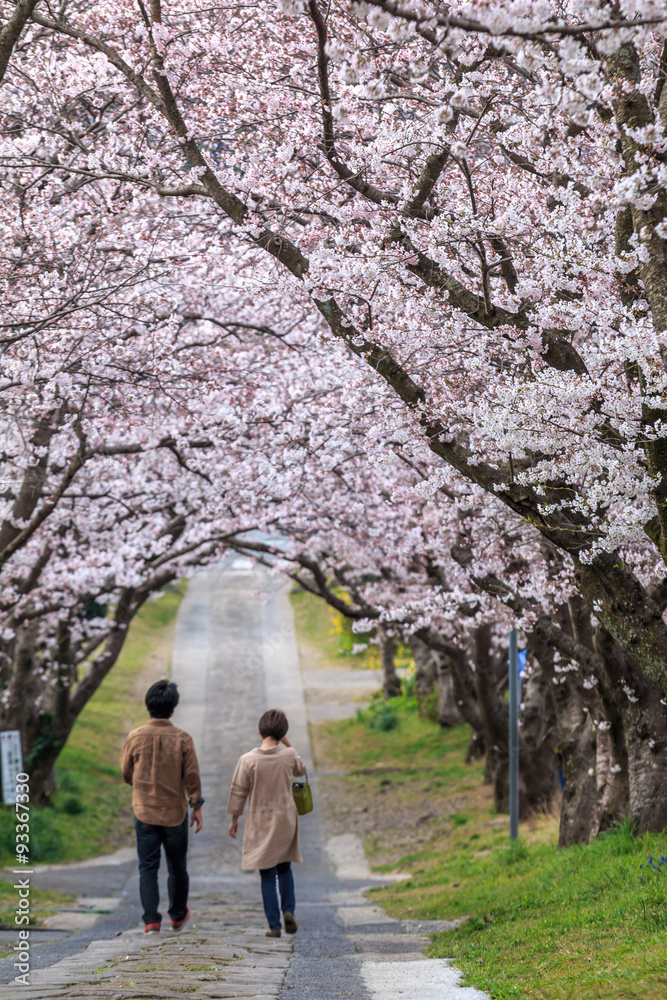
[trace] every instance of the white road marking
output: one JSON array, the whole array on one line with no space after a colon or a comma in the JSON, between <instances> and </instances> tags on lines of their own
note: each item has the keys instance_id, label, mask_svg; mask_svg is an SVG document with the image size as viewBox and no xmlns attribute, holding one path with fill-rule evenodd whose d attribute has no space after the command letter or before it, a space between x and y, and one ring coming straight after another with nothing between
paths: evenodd
<instances>
[{"instance_id":1,"label":"white road marking","mask_svg":"<svg viewBox=\"0 0 667 1000\"><path fill-rule=\"evenodd\" d=\"M362 977L370 992L376 994L383 1000L488 1000L488 995L474 988L459 986L461 974L444 959L423 959L409 962L363 962L361 970Z\"/></svg>"}]
</instances>

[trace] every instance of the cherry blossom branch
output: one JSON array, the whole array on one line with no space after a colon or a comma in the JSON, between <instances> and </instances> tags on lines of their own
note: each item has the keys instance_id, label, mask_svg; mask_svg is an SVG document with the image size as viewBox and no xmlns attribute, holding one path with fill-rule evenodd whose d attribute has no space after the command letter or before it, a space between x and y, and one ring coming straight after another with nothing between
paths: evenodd
<instances>
[{"instance_id":1,"label":"cherry blossom branch","mask_svg":"<svg viewBox=\"0 0 667 1000\"><path fill-rule=\"evenodd\" d=\"M535 633L542 638L551 646L557 650L565 657L574 661L591 674L599 676L603 670L603 666L597 654L583 643L575 639L553 622L551 618L544 614L539 614L534 627Z\"/></svg>"},{"instance_id":2,"label":"cherry blossom branch","mask_svg":"<svg viewBox=\"0 0 667 1000\"><path fill-rule=\"evenodd\" d=\"M571 25L561 21L555 22L551 21L543 22L532 30L517 30L509 24L505 27L501 27L494 21L493 28L475 19L441 14L435 10L423 13L402 6L395 0L352 0L353 3L367 3L371 6L382 9L392 16L414 24L419 33L429 40L439 42L438 36L431 26L435 23L440 27L446 29L453 28L484 35L491 34L495 37L513 37L531 40L542 41L545 35L554 35L558 37L577 36L603 31L614 31L664 23L667 18L660 16L631 19L609 19L598 24L587 22Z\"/></svg>"},{"instance_id":3,"label":"cherry blossom branch","mask_svg":"<svg viewBox=\"0 0 667 1000\"><path fill-rule=\"evenodd\" d=\"M121 592L114 612L112 628L107 636L104 651L90 666L84 676L70 693L68 708L68 716L75 720L116 662L124 644L130 622L142 605L150 595L151 591L147 589L138 590L127 586ZM169 574L164 574L166 583Z\"/></svg>"},{"instance_id":4,"label":"cherry blossom branch","mask_svg":"<svg viewBox=\"0 0 667 1000\"><path fill-rule=\"evenodd\" d=\"M653 125L655 116L647 97L638 85L641 81L639 57L634 45L626 42L609 60L606 74L615 87L615 96L612 102L626 174L630 178L640 170L641 146L632 132ZM658 187L656 194L651 196L651 206L649 210L635 201L630 207L633 233L642 237L643 246L638 269L650 307L654 328L659 332L667 331L667 272L665 268L664 242L659 233L659 225L664 226L667 219L667 194L663 187ZM667 440L662 429L667 419L667 410L664 405L647 400L643 407L643 422L648 429L657 428L657 434L647 434L644 446L649 472L656 484L653 492L660 531L652 534L663 558L667 560ZM658 112L662 128L667 124L667 109L658 104ZM667 370L667 349L664 344L659 347L663 366Z\"/></svg>"},{"instance_id":5,"label":"cherry blossom branch","mask_svg":"<svg viewBox=\"0 0 667 1000\"><path fill-rule=\"evenodd\" d=\"M432 193L450 156L450 149L448 145L440 151L429 155L425 162L414 193L411 199L401 208L401 213L410 217L429 219L435 216L435 209L424 210L424 204Z\"/></svg>"},{"instance_id":6,"label":"cherry blossom branch","mask_svg":"<svg viewBox=\"0 0 667 1000\"><path fill-rule=\"evenodd\" d=\"M225 542L228 546L241 554L268 555L276 559L288 559L299 564L302 568L307 570L313 577L314 585L305 580L298 571L287 574L296 582L312 593L323 598L337 611L355 620L361 620L367 617L379 617L379 612L367 605L360 609L353 608L334 593L329 586L326 574L315 560L302 553L295 553L287 556L284 551L270 544L233 536L225 536Z\"/></svg>"},{"instance_id":7,"label":"cherry blossom branch","mask_svg":"<svg viewBox=\"0 0 667 1000\"><path fill-rule=\"evenodd\" d=\"M68 706L69 717L73 720L78 716L116 662L128 633L129 624L146 601L153 594L159 591L183 573L183 564L163 565L158 561L151 574L139 587L122 589L114 611L112 625L105 637L107 643L102 653L91 665L86 674L71 693ZM206 558L215 552L219 544L217 540L207 538L171 553L171 560L181 559L189 552L197 553L194 563L202 562L202 548Z\"/></svg>"},{"instance_id":8,"label":"cherry blossom branch","mask_svg":"<svg viewBox=\"0 0 667 1000\"><path fill-rule=\"evenodd\" d=\"M197 143L188 137L188 132L167 78L163 60L152 40L155 81L161 96L159 110L163 113L180 139L183 150L192 164L200 168L203 186L224 212L238 224L244 221L248 209L238 197L226 191L218 181L205 159ZM512 314L498 307L488 310L483 301L426 256L409 245L410 252L418 257L418 263L405 266L429 285L447 291L450 303L489 329L500 325L511 325L526 329L528 325L526 317L520 313ZM275 257L300 279L308 271L308 260L290 239L265 228L259 236L251 237L252 241ZM561 337L546 333L548 343L545 360L560 370L584 371L585 367L572 346ZM326 320L341 312L332 299L330 304L315 302ZM97 44L94 38L70 28L69 32L102 52L104 43ZM153 19L161 17L160 3L154 2L151 7ZM52 30L60 30L60 22L52 22ZM122 59L116 66L123 72Z\"/></svg>"},{"instance_id":9,"label":"cherry blossom branch","mask_svg":"<svg viewBox=\"0 0 667 1000\"><path fill-rule=\"evenodd\" d=\"M53 413L38 430L32 441L44 450L37 465L28 469L24 477L22 485L13 507L11 522L6 519L0 527L0 567L6 564L19 549L23 547L52 513L84 464L86 438L77 420L74 425L79 441L79 446L69 462L56 488L51 494L49 499L36 510L40 499L45 467L47 446L56 429L55 423L57 416ZM29 517L28 523L22 528L17 527Z\"/></svg>"},{"instance_id":10,"label":"cherry blossom branch","mask_svg":"<svg viewBox=\"0 0 667 1000\"><path fill-rule=\"evenodd\" d=\"M177 447L178 441L170 435L161 439L155 445L149 445L142 443L134 442L118 443L110 445L100 444L89 450L88 455L112 456L117 455L130 455L144 453L160 448L171 450ZM207 438L194 438L187 440L188 447L195 449L209 449L215 447L214 442Z\"/></svg>"},{"instance_id":11,"label":"cherry blossom branch","mask_svg":"<svg viewBox=\"0 0 667 1000\"><path fill-rule=\"evenodd\" d=\"M14 48L26 24L31 17L39 0L17 0L12 14L0 29L0 84L4 78Z\"/></svg>"},{"instance_id":12,"label":"cherry blossom branch","mask_svg":"<svg viewBox=\"0 0 667 1000\"><path fill-rule=\"evenodd\" d=\"M410 256L417 258L417 264L409 259L404 263L404 267L423 281L427 286L448 292L448 303L465 314L485 328L490 329L504 326L526 331L532 327L528 309L511 312L491 303L489 298L472 293L444 268L415 247L410 239L400 229L395 229L390 237L404 247ZM547 365L559 371L571 371L579 375L588 374L585 363L576 349L567 338L568 330L551 329L540 332L544 349L542 356Z\"/></svg>"},{"instance_id":13,"label":"cherry blossom branch","mask_svg":"<svg viewBox=\"0 0 667 1000\"><path fill-rule=\"evenodd\" d=\"M90 35L88 33L75 28L61 17L54 19L46 18L33 11L30 19L43 27L83 42L90 47L104 54L112 65L122 73L151 104L164 113L165 109L159 94L149 86L141 75L134 72L131 67L120 55L117 51L100 39Z\"/></svg>"},{"instance_id":14,"label":"cherry blossom branch","mask_svg":"<svg viewBox=\"0 0 667 1000\"><path fill-rule=\"evenodd\" d=\"M323 134L322 148L326 158L339 177L374 204L398 204L398 197L391 192L381 191L372 184L362 179L360 171L352 171L341 159L336 148L332 110L332 101L329 83L328 70L329 58L326 52L327 36L326 22L319 8L317 0L308 0L308 12L317 32L317 61L318 79L321 101L321 111Z\"/></svg>"},{"instance_id":15,"label":"cherry blossom branch","mask_svg":"<svg viewBox=\"0 0 667 1000\"><path fill-rule=\"evenodd\" d=\"M308 0L308 10L317 32L317 54L318 82L320 91L323 134L322 148L327 159L339 177L369 201L378 205L386 204L398 206L400 200L392 191L381 190L361 177L361 171L353 171L342 161L336 147L331 95L328 72L329 58L326 52L327 36L326 20L319 8L318 0ZM432 192L450 155L448 148L428 156L414 195L401 208L401 214L412 218L428 220L436 214L435 210L424 210L424 203Z\"/></svg>"},{"instance_id":16,"label":"cherry blossom branch","mask_svg":"<svg viewBox=\"0 0 667 1000\"><path fill-rule=\"evenodd\" d=\"M67 190L70 195L81 188L83 182L109 179L128 182L155 192L160 197L189 198L193 196L212 197L204 186L196 184L189 184L170 186L162 185L148 177L120 170L104 169L100 170L77 166L70 162L61 163L42 160L34 156L29 159L29 163L44 167L44 172L38 180L43 181L47 175L57 172L80 177L84 180L75 186L68 185Z\"/></svg>"},{"instance_id":17,"label":"cherry blossom branch","mask_svg":"<svg viewBox=\"0 0 667 1000\"><path fill-rule=\"evenodd\" d=\"M298 348L286 341L287 333L281 333L265 324L255 324L238 321L222 321L215 317L201 314L187 313L182 316L183 323L196 322L208 322L228 332L225 337L237 335L239 331L250 331L272 337L282 342L289 350L298 352ZM184 345L176 349L176 352L189 349L190 345Z\"/></svg>"},{"instance_id":18,"label":"cherry blossom branch","mask_svg":"<svg viewBox=\"0 0 667 1000\"><path fill-rule=\"evenodd\" d=\"M575 181L566 173L555 171L549 175L538 170L529 158L524 155L517 153L500 143L499 147L504 156L513 164L523 171L537 178L541 184L562 189L570 185L583 199L589 197L592 193L591 189L580 181Z\"/></svg>"}]
</instances>

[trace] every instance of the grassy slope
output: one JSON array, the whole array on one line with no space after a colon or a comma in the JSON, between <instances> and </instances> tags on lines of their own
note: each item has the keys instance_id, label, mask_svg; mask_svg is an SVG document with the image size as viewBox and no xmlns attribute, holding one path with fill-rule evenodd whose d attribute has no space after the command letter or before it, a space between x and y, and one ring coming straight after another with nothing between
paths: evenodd
<instances>
[{"instance_id":1,"label":"grassy slope","mask_svg":"<svg viewBox=\"0 0 667 1000\"><path fill-rule=\"evenodd\" d=\"M667 995L667 912L664 883L667 867L660 874L646 865L648 857L667 853L667 835L651 835L635 840L626 830L617 831L586 846L557 849L557 820L542 816L522 826L520 843L509 848L507 818L495 815L489 788L482 785L482 764L464 764L468 735L464 726L442 734L436 724L418 717L414 701L395 699L399 725L391 731L378 731L355 719L313 726L314 745L319 769L345 771L348 777L320 779L325 810L335 831L349 829L363 833L369 857L378 867L398 867L412 875L408 880L372 892L374 898L396 917L428 919L465 918L459 930L434 935L431 955L452 958L465 975L465 983L485 990L495 1000L526 998L533 1000L661 1000Z\"/></svg>"},{"instance_id":2,"label":"grassy slope","mask_svg":"<svg viewBox=\"0 0 667 1000\"><path fill-rule=\"evenodd\" d=\"M376 647L371 647L366 651L351 655L352 645L365 641L363 636L353 636L349 627L341 615L332 609L322 600L304 590L295 590L290 596L295 619L298 638L300 643L316 648L324 657L324 666L339 666L369 669L379 669L379 660Z\"/></svg>"},{"instance_id":3,"label":"grassy slope","mask_svg":"<svg viewBox=\"0 0 667 1000\"><path fill-rule=\"evenodd\" d=\"M67 906L74 900L74 896L64 895L54 891L35 890L31 887L30 899L31 907L31 925L39 921L40 917L49 915L61 906ZM14 921L18 898L12 882L8 881L0 881L0 924L16 929ZM0 952L0 958L5 957L11 951L5 950Z\"/></svg>"},{"instance_id":4,"label":"grassy slope","mask_svg":"<svg viewBox=\"0 0 667 1000\"><path fill-rule=\"evenodd\" d=\"M143 686L137 679L153 665L163 676L168 662L173 624L182 593L168 590L160 599L145 605L133 623L119 660L79 717L56 766L57 790L49 807L31 810L31 858L34 862L80 860L128 843L131 830L130 790L123 782L117 765L123 740L128 731L145 721L146 713L143 701ZM9 864L12 858L13 814L8 808L0 811L0 864ZM148 683L158 678L149 676Z\"/></svg>"},{"instance_id":5,"label":"grassy slope","mask_svg":"<svg viewBox=\"0 0 667 1000\"><path fill-rule=\"evenodd\" d=\"M290 596L295 619L297 635L301 645L313 647L323 656L322 666L380 670L379 648L373 645L362 651L351 655L353 647L367 641L368 635L359 635L352 632L351 623L321 599L306 591L296 589ZM396 657L397 667L407 667L411 661L408 651L400 648Z\"/></svg>"}]
</instances>

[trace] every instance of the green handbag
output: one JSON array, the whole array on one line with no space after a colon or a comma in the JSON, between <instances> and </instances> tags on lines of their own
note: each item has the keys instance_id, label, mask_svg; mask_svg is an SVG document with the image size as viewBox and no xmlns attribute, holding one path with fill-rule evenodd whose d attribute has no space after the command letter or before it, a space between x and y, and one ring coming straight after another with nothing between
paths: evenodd
<instances>
[{"instance_id":1,"label":"green handbag","mask_svg":"<svg viewBox=\"0 0 667 1000\"><path fill-rule=\"evenodd\" d=\"M292 790L294 799L297 809L298 815L305 815L313 810L313 802L312 791L306 774L303 781L292 781Z\"/></svg>"}]
</instances>

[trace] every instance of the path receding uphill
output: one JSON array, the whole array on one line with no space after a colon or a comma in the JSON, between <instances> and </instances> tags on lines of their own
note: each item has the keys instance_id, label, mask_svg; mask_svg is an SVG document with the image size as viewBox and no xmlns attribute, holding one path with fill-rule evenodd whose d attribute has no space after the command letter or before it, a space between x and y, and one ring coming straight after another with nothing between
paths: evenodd
<instances>
[{"instance_id":1,"label":"path receding uphill","mask_svg":"<svg viewBox=\"0 0 667 1000\"><path fill-rule=\"evenodd\" d=\"M327 840L318 802L317 780L312 763L303 690L288 593L283 582L239 557L191 582L177 618L172 677L179 685L181 700L174 722L194 735L201 766L205 798L203 830L190 843L192 921L181 934L145 938L137 924L140 914L136 889L136 861L94 867L63 866L35 875L35 883L121 902L116 911L75 935L62 932L59 941L34 946L29 988L10 984L11 958L0 962L0 997L53 998L175 998L194 993L203 1000L221 997L284 998L288 1000L331 1000L351 996L368 1000L482 1000L486 994L457 985L458 975L445 961L424 959L425 932L438 927L395 921L367 901L362 889L380 881L369 873L358 841L353 836ZM301 820L303 864L295 866L299 931L295 938L266 939L258 875L240 870L240 844L227 836L226 798L237 757L257 743L257 720L266 707L283 707L290 720L290 738L308 764L315 791L316 810Z\"/></svg>"}]
</instances>

